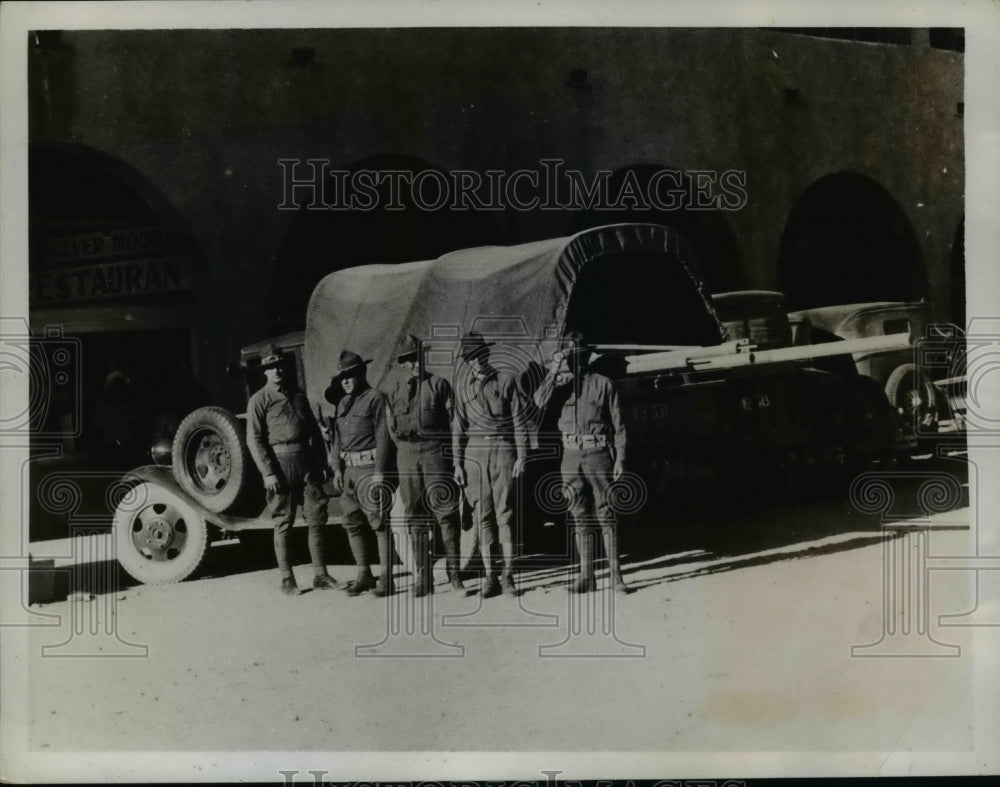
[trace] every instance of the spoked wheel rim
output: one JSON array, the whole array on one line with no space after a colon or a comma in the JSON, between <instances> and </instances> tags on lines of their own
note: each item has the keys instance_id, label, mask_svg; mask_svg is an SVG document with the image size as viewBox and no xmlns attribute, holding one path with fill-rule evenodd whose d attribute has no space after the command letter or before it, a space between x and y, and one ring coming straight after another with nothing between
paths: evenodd
<instances>
[{"instance_id":1,"label":"spoked wheel rim","mask_svg":"<svg viewBox=\"0 0 1000 787\"><path fill-rule=\"evenodd\" d=\"M213 429L201 429L192 434L187 443L185 454L185 462L188 474L199 491L211 495L220 494L230 482L232 472L232 460L224 438Z\"/></svg>"}]
</instances>

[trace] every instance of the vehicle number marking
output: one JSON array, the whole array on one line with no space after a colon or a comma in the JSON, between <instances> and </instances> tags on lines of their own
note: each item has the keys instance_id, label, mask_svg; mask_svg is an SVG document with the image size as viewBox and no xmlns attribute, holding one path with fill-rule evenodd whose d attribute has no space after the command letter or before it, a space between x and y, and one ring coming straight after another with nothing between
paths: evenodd
<instances>
[{"instance_id":1,"label":"vehicle number marking","mask_svg":"<svg viewBox=\"0 0 1000 787\"><path fill-rule=\"evenodd\" d=\"M745 396L741 398L740 403L742 409L746 411L769 408L772 404L768 394L759 394L755 397L751 396Z\"/></svg>"},{"instance_id":2,"label":"vehicle number marking","mask_svg":"<svg viewBox=\"0 0 1000 787\"><path fill-rule=\"evenodd\" d=\"M651 418L654 420L665 420L668 416L668 409L666 404L662 403L653 403L649 405L641 404L633 406L633 415L636 420L641 421L645 421Z\"/></svg>"}]
</instances>

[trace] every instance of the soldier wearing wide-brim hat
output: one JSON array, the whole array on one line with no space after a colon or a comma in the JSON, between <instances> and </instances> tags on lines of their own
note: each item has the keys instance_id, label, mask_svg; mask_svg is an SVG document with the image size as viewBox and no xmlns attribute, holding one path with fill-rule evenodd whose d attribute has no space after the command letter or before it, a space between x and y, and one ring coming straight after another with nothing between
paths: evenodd
<instances>
[{"instance_id":1,"label":"soldier wearing wide-brim hat","mask_svg":"<svg viewBox=\"0 0 1000 787\"><path fill-rule=\"evenodd\" d=\"M262 370L283 366L287 363L288 359L278 346L274 345L270 345L261 357L259 368Z\"/></svg>"},{"instance_id":2,"label":"soldier wearing wide-brim hat","mask_svg":"<svg viewBox=\"0 0 1000 787\"><path fill-rule=\"evenodd\" d=\"M304 393L285 377L288 371L285 354L276 346L272 346L262 355L260 367L266 376L266 384L249 399L247 410L247 430L249 450L264 480L268 514L274 526L274 544L276 559L282 577L281 588L287 594L296 594L298 590L290 562L290 537L297 507L301 504L308 527L308 544L314 572L313 588L333 588L337 583L328 574L323 553L323 529L327 520L327 497L322 488L326 466L320 430Z\"/></svg>"},{"instance_id":3,"label":"soldier wearing wide-brim hat","mask_svg":"<svg viewBox=\"0 0 1000 787\"><path fill-rule=\"evenodd\" d=\"M400 341L396 349L396 358L399 363L405 360L416 359L419 355L421 349L420 340L415 336L411 334L406 334Z\"/></svg>"},{"instance_id":4,"label":"soldier wearing wide-brim hat","mask_svg":"<svg viewBox=\"0 0 1000 787\"><path fill-rule=\"evenodd\" d=\"M561 470L580 561L580 574L571 589L575 592L586 592L596 588L593 567L596 531L600 530L608 562L611 582L616 592L628 592L620 571L616 518L608 492L611 483L623 475L627 441L617 390L612 380L589 366L593 350L580 333L567 334L534 396L537 405L558 414L558 429L563 447Z\"/></svg>"},{"instance_id":5,"label":"soldier wearing wide-brim hat","mask_svg":"<svg viewBox=\"0 0 1000 787\"><path fill-rule=\"evenodd\" d=\"M396 351L399 373L387 388L389 432L397 447L397 467L400 493L406 523L413 546L415 576L414 593L420 597L434 591L430 567L431 524L424 506L440 529L446 555L446 567L452 587L457 590L464 589L459 574L459 491L454 481L454 464L446 449L450 448L454 404L452 387L445 379L422 370L420 340L410 333L400 341Z\"/></svg>"},{"instance_id":6,"label":"soldier wearing wide-brim hat","mask_svg":"<svg viewBox=\"0 0 1000 787\"><path fill-rule=\"evenodd\" d=\"M339 356L339 369L325 393L326 400L335 404L335 413L326 427L330 440L329 462L334 474L333 484L341 493L341 511L358 572L355 580L346 588L349 595L356 596L368 590L374 590L375 595L384 596L393 592L392 571L393 546L388 522L392 491L385 485L389 466L389 437L386 422L386 405L384 395L369 385L366 376L367 365L372 362L346 349ZM367 527L376 532L381 568L381 574L377 583L372 575L364 532Z\"/></svg>"},{"instance_id":7,"label":"soldier wearing wide-brim hat","mask_svg":"<svg viewBox=\"0 0 1000 787\"><path fill-rule=\"evenodd\" d=\"M517 595L513 574L514 547L513 528L514 511L513 502L515 479L522 474L526 460L527 446L523 398L513 375L495 370L489 363L489 348L494 344L485 341L481 334L471 332L462 339L460 354L466 364L455 369L455 413L453 437L456 482L465 489L477 530L485 573L481 591L485 598L501 594ZM492 557L494 545L499 545L504 573L499 577Z\"/></svg>"},{"instance_id":8,"label":"soldier wearing wide-brim hat","mask_svg":"<svg viewBox=\"0 0 1000 787\"><path fill-rule=\"evenodd\" d=\"M559 347L554 355L554 360L563 360L568 361L575 360L580 361L585 365L593 354L594 350L593 346L587 342L582 333L575 331L570 331L562 340Z\"/></svg>"},{"instance_id":9,"label":"soldier wearing wide-brim hat","mask_svg":"<svg viewBox=\"0 0 1000 787\"><path fill-rule=\"evenodd\" d=\"M324 392L325 399L332 404L336 404L344 391L339 384L343 378L350 378L363 377L366 373L366 367L371 363L373 359L364 359L355 353L346 350L341 352L339 359L339 368L337 373L332 376L330 384Z\"/></svg>"}]
</instances>

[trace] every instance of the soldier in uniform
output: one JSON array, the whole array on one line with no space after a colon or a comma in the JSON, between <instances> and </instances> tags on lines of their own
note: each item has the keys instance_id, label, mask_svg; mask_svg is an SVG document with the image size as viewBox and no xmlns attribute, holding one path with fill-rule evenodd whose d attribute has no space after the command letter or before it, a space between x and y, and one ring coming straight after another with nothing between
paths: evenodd
<instances>
[{"instance_id":1,"label":"soldier in uniform","mask_svg":"<svg viewBox=\"0 0 1000 787\"><path fill-rule=\"evenodd\" d=\"M334 485L341 493L341 509L348 538L357 568L357 577L347 588L348 595L355 596L372 589L375 596L387 596L393 591L392 572L393 546L388 522L391 497L382 486L389 468L389 437L387 428L384 395L370 386L366 377L366 366L371 362L346 349L340 354L338 375L334 376L325 394L327 400L335 405L335 415L329 428L325 430L331 445L330 460ZM371 572L364 530L369 527L376 532L381 572L377 585Z\"/></svg>"},{"instance_id":2,"label":"soldier in uniform","mask_svg":"<svg viewBox=\"0 0 1000 787\"><path fill-rule=\"evenodd\" d=\"M489 344L480 334L472 332L463 338L460 354L466 365L456 371L455 384L456 397L453 442L456 482L466 490L466 495L472 508L486 576L480 593L485 597L493 597L502 593L516 595L513 573L514 544L512 528L514 479L522 474L526 459L527 443L523 414L523 400L516 381L511 375L497 371L489 363ZM498 578L493 556L493 548L498 542L503 560L502 584Z\"/></svg>"},{"instance_id":3,"label":"soldier in uniform","mask_svg":"<svg viewBox=\"0 0 1000 787\"><path fill-rule=\"evenodd\" d=\"M308 543L314 574L313 587L320 589L336 587L336 581L328 574L323 553L323 529L327 520L327 497L322 488L326 465L320 430L305 395L288 376L286 359L278 347L272 346L262 358L261 366L267 383L250 398L247 409L248 441L250 452L264 480L267 503L267 514L273 522L275 555L282 578L281 589L285 594L296 595L298 591L289 556L291 530L297 508L301 504L308 527Z\"/></svg>"},{"instance_id":4,"label":"soldier in uniform","mask_svg":"<svg viewBox=\"0 0 1000 787\"><path fill-rule=\"evenodd\" d=\"M387 392L388 406L387 412L390 434L397 447L397 466L402 504L412 544L416 574L414 593L420 597L433 592L433 579L430 568L431 528L425 513L427 507L439 526L445 550L447 572L452 586L456 590L464 590L459 574L459 491L455 485L453 463L444 450L450 448L453 413L453 390L446 380L422 370L419 341L414 335L406 335L397 349L397 360L401 373Z\"/></svg>"},{"instance_id":5,"label":"soldier in uniform","mask_svg":"<svg viewBox=\"0 0 1000 787\"><path fill-rule=\"evenodd\" d=\"M612 584L616 592L629 592L620 572L615 513L608 498L608 489L612 481L622 477L626 450L626 432L615 387L611 379L590 368L592 352L578 332L568 334L561 350L556 353L546 376L535 393L535 402L541 408L553 408L558 415L558 428L563 446L561 474L574 527L574 535L580 561L580 574L570 589L578 594L596 589L593 567L596 525L600 526Z\"/></svg>"}]
</instances>

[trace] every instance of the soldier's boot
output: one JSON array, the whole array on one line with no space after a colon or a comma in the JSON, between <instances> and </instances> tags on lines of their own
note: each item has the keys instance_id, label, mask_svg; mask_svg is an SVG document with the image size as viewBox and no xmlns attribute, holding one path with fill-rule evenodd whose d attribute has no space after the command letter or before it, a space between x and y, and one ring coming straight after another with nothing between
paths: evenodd
<instances>
[{"instance_id":1,"label":"soldier's boot","mask_svg":"<svg viewBox=\"0 0 1000 787\"><path fill-rule=\"evenodd\" d=\"M294 576L283 576L281 582L281 592L287 595L299 595L299 590Z\"/></svg>"},{"instance_id":2,"label":"soldier's boot","mask_svg":"<svg viewBox=\"0 0 1000 787\"><path fill-rule=\"evenodd\" d=\"M376 583L368 564L367 551L363 533L359 532L349 533L349 541L351 549L357 568L357 574L355 580L347 587L346 591L349 596L357 596L376 587Z\"/></svg>"},{"instance_id":3,"label":"soldier's boot","mask_svg":"<svg viewBox=\"0 0 1000 787\"><path fill-rule=\"evenodd\" d=\"M394 591L393 570L393 537L388 524L384 524L382 528L376 532L381 569L381 573L373 593L377 598L392 595Z\"/></svg>"},{"instance_id":4,"label":"soldier's boot","mask_svg":"<svg viewBox=\"0 0 1000 787\"><path fill-rule=\"evenodd\" d=\"M484 578L483 584L480 593L485 598L490 598L495 597L501 594L501 586L496 571L489 571Z\"/></svg>"},{"instance_id":5,"label":"soldier's boot","mask_svg":"<svg viewBox=\"0 0 1000 787\"><path fill-rule=\"evenodd\" d=\"M315 522L309 523L307 536L309 551L314 573L312 585L314 589L333 589L339 586L337 582L328 572L325 560L325 540L324 536L325 526L325 513L323 523Z\"/></svg>"},{"instance_id":6,"label":"soldier's boot","mask_svg":"<svg viewBox=\"0 0 1000 787\"><path fill-rule=\"evenodd\" d=\"M603 531L603 542L609 568L609 578L611 585L616 593L628 594L630 591L621 574L619 556L617 545L617 532L613 529Z\"/></svg>"},{"instance_id":7,"label":"soldier's boot","mask_svg":"<svg viewBox=\"0 0 1000 787\"><path fill-rule=\"evenodd\" d=\"M411 534L411 545L412 559L414 563L414 582L412 590L415 596L420 597L433 593L433 577L430 570L429 541L429 532L422 529Z\"/></svg>"},{"instance_id":8,"label":"soldier's boot","mask_svg":"<svg viewBox=\"0 0 1000 787\"><path fill-rule=\"evenodd\" d=\"M513 575L513 547L510 543L501 541L500 544L502 552L504 568L501 579L502 592L506 595L513 596L517 596L517 590Z\"/></svg>"},{"instance_id":9,"label":"soldier's boot","mask_svg":"<svg viewBox=\"0 0 1000 787\"><path fill-rule=\"evenodd\" d=\"M453 557L446 557L446 567L447 573L452 589L458 591L464 591L465 589L463 582L460 575L460 561L457 556Z\"/></svg>"},{"instance_id":10,"label":"soldier's boot","mask_svg":"<svg viewBox=\"0 0 1000 787\"><path fill-rule=\"evenodd\" d=\"M460 564L459 523L456 521L450 533L445 534L446 566L447 575L453 590L460 591L465 590L460 574Z\"/></svg>"},{"instance_id":11,"label":"soldier's boot","mask_svg":"<svg viewBox=\"0 0 1000 787\"><path fill-rule=\"evenodd\" d=\"M483 578L481 586L480 593L484 598L491 598L500 595L501 588L493 558L493 542L488 538L480 536L480 549L483 568Z\"/></svg>"},{"instance_id":12,"label":"soldier's boot","mask_svg":"<svg viewBox=\"0 0 1000 787\"><path fill-rule=\"evenodd\" d=\"M321 574L317 573L314 577L312 585L313 589L334 589L339 587L338 581L327 573Z\"/></svg>"},{"instance_id":13,"label":"soldier's boot","mask_svg":"<svg viewBox=\"0 0 1000 787\"><path fill-rule=\"evenodd\" d=\"M580 565L579 576L570 588L572 593L586 593L594 590L596 586L593 570L593 534L591 530L584 530L578 529L573 533L579 557Z\"/></svg>"}]
</instances>

